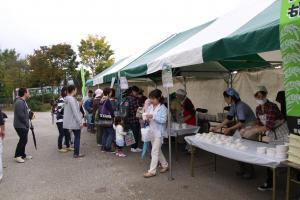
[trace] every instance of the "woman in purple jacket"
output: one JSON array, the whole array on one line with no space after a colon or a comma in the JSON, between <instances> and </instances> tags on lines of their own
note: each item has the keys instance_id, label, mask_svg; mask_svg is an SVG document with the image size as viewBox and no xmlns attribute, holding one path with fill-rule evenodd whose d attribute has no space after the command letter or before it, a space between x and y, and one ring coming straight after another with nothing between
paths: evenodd
<instances>
[{"instance_id":1,"label":"woman in purple jacket","mask_svg":"<svg viewBox=\"0 0 300 200\"><path fill-rule=\"evenodd\" d=\"M107 118L107 124L104 125L106 126L101 125L103 126L102 145L102 152L112 152L111 145L112 147L112 143L115 133L115 132L113 128L114 110L110 100L110 96L112 95L111 88L105 88L103 91L103 95L104 95L100 102L99 109L100 119L101 121L101 115L106 117L111 116L111 119ZM111 124L110 122L111 120Z\"/></svg>"}]
</instances>

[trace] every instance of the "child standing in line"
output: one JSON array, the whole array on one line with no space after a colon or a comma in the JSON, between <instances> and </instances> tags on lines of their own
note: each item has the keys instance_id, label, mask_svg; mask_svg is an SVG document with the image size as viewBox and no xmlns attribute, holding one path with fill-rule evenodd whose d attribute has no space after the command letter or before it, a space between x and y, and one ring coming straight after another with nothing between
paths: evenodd
<instances>
[{"instance_id":1,"label":"child standing in line","mask_svg":"<svg viewBox=\"0 0 300 200\"><path fill-rule=\"evenodd\" d=\"M128 133L124 131L124 127L122 118L118 116L119 117L115 117L115 122L114 126L116 134L116 156L121 157L125 157L127 156L123 153L124 141L124 136Z\"/></svg>"}]
</instances>

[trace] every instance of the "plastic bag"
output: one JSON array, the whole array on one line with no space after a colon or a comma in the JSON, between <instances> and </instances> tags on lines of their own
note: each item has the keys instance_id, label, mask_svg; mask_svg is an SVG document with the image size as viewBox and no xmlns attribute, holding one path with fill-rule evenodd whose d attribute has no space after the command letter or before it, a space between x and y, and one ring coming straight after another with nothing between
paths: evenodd
<instances>
[{"instance_id":1,"label":"plastic bag","mask_svg":"<svg viewBox=\"0 0 300 200\"><path fill-rule=\"evenodd\" d=\"M141 129L142 141L145 142L150 142L152 140L153 136L149 127L145 127L147 128L143 128Z\"/></svg>"}]
</instances>

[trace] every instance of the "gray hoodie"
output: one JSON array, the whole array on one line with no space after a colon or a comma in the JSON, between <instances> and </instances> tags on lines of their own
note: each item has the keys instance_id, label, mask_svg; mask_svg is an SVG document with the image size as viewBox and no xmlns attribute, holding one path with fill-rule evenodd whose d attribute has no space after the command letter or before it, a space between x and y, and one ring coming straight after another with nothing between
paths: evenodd
<instances>
[{"instance_id":1,"label":"gray hoodie","mask_svg":"<svg viewBox=\"0 0 300 200\"><path fill-rule=\"evenodd\" d=\"M29 129L29 109L25 101L21 98L17 98L14 105L14 121L13 126L14 124L14 128L20 128Z\"/></svg>"},{"instance_id":2,"label":"gray hoodie","mask_svg":"<svg viewBox=\"0 0 300 200\"><path fill-rule=\"evenodd\" d=\"M66 96L65 99L64 112L63 123L63 127L64 129L75 130L79 130L80 128L81 120L81 116L78 102L77 101L74 97L70 96Z\"/></svg>"}]
</instances>

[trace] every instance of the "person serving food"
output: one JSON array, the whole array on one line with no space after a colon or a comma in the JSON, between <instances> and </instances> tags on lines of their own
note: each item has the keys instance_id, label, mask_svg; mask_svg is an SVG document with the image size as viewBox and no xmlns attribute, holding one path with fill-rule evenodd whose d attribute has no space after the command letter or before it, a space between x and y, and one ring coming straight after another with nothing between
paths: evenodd
<instances>
[{"instance_id":1,"label":"person serving food","mask_svg":"<svg viewBox=\"0 0 300 200\"><path fill-rule=\"evenodd\" d=\"M226 135L232 135L234 134L238 136L239 135L239 131L243 128L249 127L255 124L256 120L255 114L254 113L250 107L250 106L243 102L240 97L237 91L232 88L227 88L223 93L224 99L226 103L230 105L230 109L227 115L227 119L225 119L222 123L217 126L210 129L210 131L214 132L218 132L219 130L223 128L223 133Z\"/></svg>"}]
</instances>

